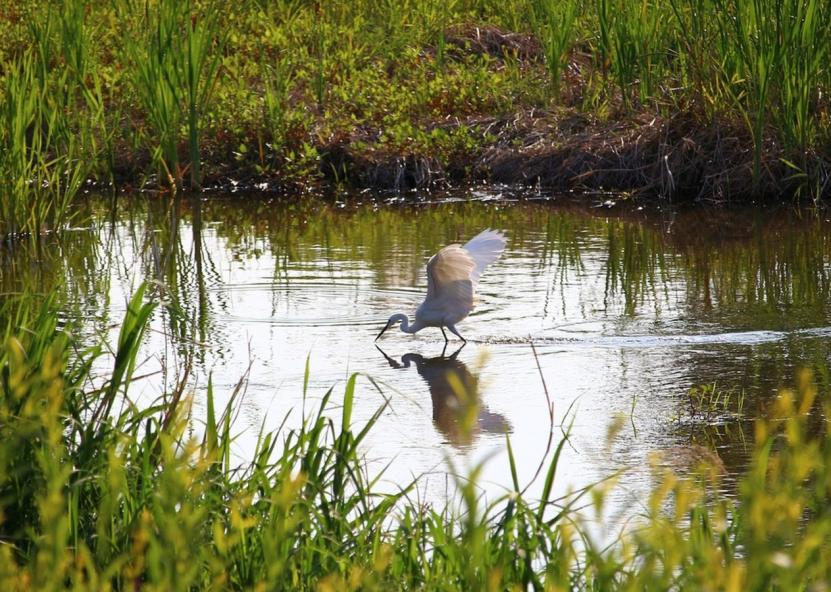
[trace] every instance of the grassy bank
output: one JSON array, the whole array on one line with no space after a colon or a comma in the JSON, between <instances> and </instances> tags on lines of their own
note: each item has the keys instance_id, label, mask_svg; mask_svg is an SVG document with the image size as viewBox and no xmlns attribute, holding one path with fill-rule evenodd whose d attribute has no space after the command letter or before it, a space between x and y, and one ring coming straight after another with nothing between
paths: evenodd
<instances>
[{"instance_id":1,"label":"grassy bank","mask_svg":"<svg viewBox=\"0 0 831 592\"><path fill-rule=\"evenodd\" d=\"M656 485L640 520L630 524L614 544L599 543L587 534L583 517L602 507L606 484L573 501L549 499L560 453L555 446L542 469L542 499L533 499L516 479L502 498L483 501L477 492L478 467L458 478L459 502L446 507L423 505L406 483L399 494L381 494L361 458L361 443L373 425L351 425L352 404L364 380L354 375L346 383L342 407L333 408L327 395L298 430L262 434L249 462L238 465L232 460L233 417L239 389L224 410L214 408L210 384L204 423L195 430L185 387L175 388L153 406L138 408L130 403L132 375L145 324L153 308L140 289L129 305L107 375L95 377L90 370L103 348L80 349L67 328L59 331L49 303L5 301L0 375L0 580L4 589L151 590L235 589L366 590L415 589L431 590L694 589L763 590L823 589L830 583L831 477L827 462L831 447L826 421L828 401L805 375L795 391L783 391L757 426L753 460L734 501L718 497L714 472L690 479L656 471ZM512 461L504 469L515 475Z\"/></svg>"},{"instance_id":2,"label":"grassy bank","mask_svg":"<svg viewBox=\"0 0 831 592\"><path fill-rule=\"evenodd\" d=\"M7 233L57 226L66 219L67 204L86 177L123 185L198 186L266 183L270 187L314 186L322 181L396 189L478 180L540 184L560 189L601 188L720 200L799 193L819 198L828 194L831 9L820 0L654 0L635 4L618 0L533 0L384 3L241 0L232 12L214 1L69 0L60 7L42 0L28 0L0 9L0 77L2 81L2 175L8 179L0 199Z\"/></svg>"}]
</instances>

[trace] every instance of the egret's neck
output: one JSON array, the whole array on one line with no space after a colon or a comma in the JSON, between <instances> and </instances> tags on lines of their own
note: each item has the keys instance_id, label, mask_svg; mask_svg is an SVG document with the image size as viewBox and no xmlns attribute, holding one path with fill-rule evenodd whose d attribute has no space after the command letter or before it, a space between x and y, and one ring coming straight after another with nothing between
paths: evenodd
<instances>
[{"instance_id":1,"label":"egret's neck","mask_svg":"<svg viewBox=\"0 0 831 592\"><path fill-rule=\"evenodd\" d=\"M418 322L410 325L408 318L405 314L400 313L394 315L390 317L389 322L392 323L400 321L400 331L411 334L416 332L422 328Z\"/></svg>"}]
</instances>

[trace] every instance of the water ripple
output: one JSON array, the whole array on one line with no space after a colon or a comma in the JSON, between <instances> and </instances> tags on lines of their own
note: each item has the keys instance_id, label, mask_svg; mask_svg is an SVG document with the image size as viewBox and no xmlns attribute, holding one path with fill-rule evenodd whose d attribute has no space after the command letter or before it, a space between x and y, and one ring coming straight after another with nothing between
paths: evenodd
<instances>
[{"instance_id":1,"label":"water ripple","mask_svg":"<svg viewBox=\"0 0 831 592\"><path fill-rule=\"evenodd\" d=\"M559 346L601 348L655 348L676 346L721 344L750 345L780 341L793 334L822 336L831 335L831 327L790 332L765 330L706 334L650 335L599 335L587 337L550 337L546 336L508 337L489 337L479 340L483 343L512 345L523 344L533 344L543 346Z\"/></svg>"}]
</instances>

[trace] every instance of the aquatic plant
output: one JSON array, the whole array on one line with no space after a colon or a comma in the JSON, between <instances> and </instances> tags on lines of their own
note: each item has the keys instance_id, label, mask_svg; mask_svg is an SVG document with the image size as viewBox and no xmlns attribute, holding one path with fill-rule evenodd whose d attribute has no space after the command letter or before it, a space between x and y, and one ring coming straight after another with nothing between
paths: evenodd
<instances>
[{"instance_id":1,"label":"aquatic plant","mask_svg":"<svg viewBox=\"0 0 831 592\"><path fill-rule=\"evenodd\" d=\"M744 405L744 392L737 392L733 389L725 389L720 387L715 383L694 386L688 390L688 403L686 411L687 417L692 420L710 422L722 416L729 416L734 419L742 417Z\"/></svg>"}]
</instances>

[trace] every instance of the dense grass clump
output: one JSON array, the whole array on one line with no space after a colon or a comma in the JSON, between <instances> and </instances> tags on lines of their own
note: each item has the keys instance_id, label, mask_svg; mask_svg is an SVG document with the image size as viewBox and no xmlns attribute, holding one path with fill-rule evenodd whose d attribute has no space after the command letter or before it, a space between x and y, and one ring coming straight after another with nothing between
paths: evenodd
<instances>
[{"instance_id":1,"label":"dense grass clump","mask_svg":"<svg viewBox=\"0 0 831 592\"><path fill-rule=\"evenodd\" d=\"M28 0L0 10L0 83L3 89L1 139L11 148L0 163L0 173L9 181L0 200L5 235L60 226L80 177L177 187L259 180L306 188L320 180L399 188L478 179L547 184L557 188L602 187L722 199L798 192L816 197L828 195L831 128L829 117L831 10L822 0L648 0L554 0L369 2L240 1L233 12L217 0L67 1L60 8L44 0ZM22 192L46 185L51 190L34 194L35 206Z\"/></svg>"},{"instance_id":2,"label":"dense grass clump","mask_svg":"<svg viewBox=\"0 0 831 592\"><path fill-rule=\"evenodd\" d=\"M329 419L331 391L298 429L262 434L250 461L237 467L232 460L232 407L238 403L239 388L224 411L215 410L210 384L204 425L194 432L188 397L180 386L153 405L141 409L130 402L130 383L142 334L153 308L141 289L129 304L108 376L92 376L91 367L101 348L77 350L71 334L59 329L47 303L38 314L17 313L9 304L4 311L4 347L0 356L0 584L4 589L151 590L235 589L384 590L620 589L643 590L690 589L762 590L802 588L807 581L821 590L831 579L831 472L827 463L831 442L824 419L831 408L805 375L796 391L782 392L765 420L757 422L754 459L734 501L719 497L707 470L692 479L661 472L642 518L607 547L587 535L577 501L601 508L604 488L598 487L567 500L548 500L560 457L556 447L545 471L542 499L532 499L517 481L511 454L512 487L502 498L486 501L477 495L478 466L458 481L459 503L440 508L415 502L408 485L395 494L381 494L361 459L360 445L384 408L364 426L352 427L351 408L358 386L356 375L348 379L338 420Z\"/></svg>"}]
</instances>

